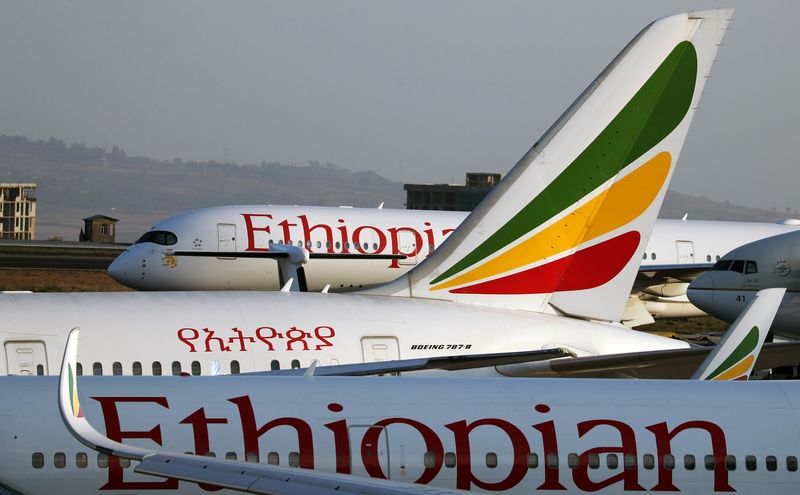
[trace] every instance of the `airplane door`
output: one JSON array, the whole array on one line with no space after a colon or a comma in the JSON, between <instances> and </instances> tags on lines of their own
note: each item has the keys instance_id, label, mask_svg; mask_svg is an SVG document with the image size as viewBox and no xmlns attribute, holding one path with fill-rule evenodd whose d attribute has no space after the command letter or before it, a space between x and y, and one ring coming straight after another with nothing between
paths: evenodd
<instances>
[{"instance_id":1,"label":"airplane door","mask_svg":"<svg viewBox=\"0 0 800 495\"><path fill-rule=\"evenodd\" d=\"M398 340L394 337L363 337L362 342L363 362L373 362L395 360L400 359L399 345Z\"/></svg>"},{"instance_id":2,"label":"airplane door","mask_svg":"<svg viewBox=\"0 0 800 495\"><path fill-rule=\"evenodd\" d=\"M379 469L387 479L391 479L389 456L389 447L388 438L385 427L372 425L349 425L348 430L350 442L351 472L354 476L371 477Z\"/></svg>"},{"instance_id":3,"label":"airplane door","mask_svg":"<svg viewBox=\"0 0 800 495\"><path fill-rule=\"evenodd\" d=\"M416 253L421 247L416 247L416 236L411 232L404 230L400 230L397 232L398 236L398 251L401 253ZM408 256L405 258L398 261L400 265L417 265L417 255L412 256Z\"/></svg>"},{"instance_id":4,"label":"airplane door","mask_svg":"<svg viewBox=\"0 0 800 495\"><path fill-rule=\"evenodd\" d=\"M695 262L694 255L693 241L676 241L677 257L677 264L691 264Z\"/></svg>"},{"instance_id":5,"label":"airplane door","mask_svg":"<svg viewBox=\"0 0 800 495\"><path fill-rule=\"evenodd\" d=\"M217 224L218 228L218 251L223 252L236 252L236 224L225 224L221 223ZM235 257L219 257L219 259L235 259Z\"/></svg>"},{"instance_id":6,"label":"airplane door","mask_svg":"<svg viewBox=\"0 0 800 495\"><path fill-rule=\"evenodd\" d=\"M41 341L5 341L5 348L7 371L9 375L46 375L48 371L46 354L45 343Z\"/></svg>"}]
</instances>

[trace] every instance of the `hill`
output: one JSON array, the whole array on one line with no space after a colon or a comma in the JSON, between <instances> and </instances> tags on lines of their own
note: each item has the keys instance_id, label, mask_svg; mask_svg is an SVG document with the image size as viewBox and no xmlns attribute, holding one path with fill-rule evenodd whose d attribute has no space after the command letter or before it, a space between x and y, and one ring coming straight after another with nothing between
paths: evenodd
<instances>
[{"instance_id":1,"label":"hill","mask_svg":"<svg viewBox=\"0 0 800 495\"><path fill-rule=\"evenodd\" d=\"M0 182L37 182L37 239L59 236L67 240L77 240L84 216L103 214L118 218L117 237L120 242L132 241L158 221L177 212L201 207L230 204L301 204L331 206L347 205L373 208L383 202L387 208L402 208L406 199L402 184L384 178L373 172L355 172L333 164L313 162L303 166L264 162L253 165L240 165L235 163L163 161L142 157L130 157L116 145L110 151L77 143L69 145L58 139L30 140L24 137L0 135ZM663 218L679 218L686 214L693 219L758 221L773 221L788 216L798 216L797 212L783 214L722 203L669 191L661 212Z\"/></svg>"}]
</instances>

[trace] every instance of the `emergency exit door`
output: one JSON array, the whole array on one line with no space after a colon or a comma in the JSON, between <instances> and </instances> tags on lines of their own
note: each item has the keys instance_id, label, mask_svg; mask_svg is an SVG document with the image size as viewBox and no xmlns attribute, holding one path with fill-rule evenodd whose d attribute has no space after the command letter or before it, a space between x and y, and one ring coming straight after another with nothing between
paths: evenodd
<instances>
[{"instance_id":1,"label":"emergency exit door","mask_svg":"<svg viewBox=\"0 0 800 495\"><path fill-rule=\"evenodd\" d=\"M7 341L5 344L5 351L7 367L7 373L11 375L44 375L48 374L46 351L44 342L40 341Z\"/></svg>"},{"instance_id":2,"label":"emergency exit door","mask_svg":"<svg viewBox=\"0 0 800 495\"><path fill-rule=\"evenodd\" d=\"M693 241L676 241L677 257L677 262L680 264L691 264L695 262L694 255Z\"/></svg>"},{"instance_id":3,"label":"emergency exit door","mask_svg":"<svg viewBox=\"0 0 800 495\"><path fill-rule=\"evenodd\" d=\"M218 226L218 251L222 253L227 252L236 252L236 224L229 224L219 223ZM235 256L219 256L218 259L235 259Z\"/></svg>"}]
</instances>

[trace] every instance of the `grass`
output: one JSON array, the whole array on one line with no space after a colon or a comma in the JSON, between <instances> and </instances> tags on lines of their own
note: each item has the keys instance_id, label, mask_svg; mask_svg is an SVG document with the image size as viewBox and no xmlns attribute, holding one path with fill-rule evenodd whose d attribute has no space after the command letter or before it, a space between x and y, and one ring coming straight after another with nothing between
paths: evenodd
<instances>
[{"instance_id":1,"label":"grass","mask_svg":"<svg viewBox=\"0 0 800 495\"><path fill-rule=\"evenodd\" d=\"M7 291L60 292L93 292L128 291L132 290L114 281L105 270L67 270L45 269L0 269L0 290Z\"/></svg>"}]
</instances>

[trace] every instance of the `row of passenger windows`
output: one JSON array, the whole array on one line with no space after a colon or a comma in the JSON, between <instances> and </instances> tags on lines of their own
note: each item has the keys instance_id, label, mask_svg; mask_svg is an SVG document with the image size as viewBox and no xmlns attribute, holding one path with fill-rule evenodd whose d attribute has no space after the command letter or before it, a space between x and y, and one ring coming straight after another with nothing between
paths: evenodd
<instances>
[{"instance_id":1,"label":"row of passenger windows","mask_svg":"<svg viewBox=\"0 0 800 495\"><path fill-rule=\"evenodd\" d=\"M632 454L624 454L622 459L624 470L637 470L637 458ZM423 456L423 465L427 468L436 468L438 461L435 452L426 452ZM764 458L764 465L767 471L773 472L778 470L778 460L776 456L770 455ZM581 467L581 457L574 452L567 455L567 465L571 470ZM61 452L53 454L53 464L55 468L65 468L67 463L67 455ZM759 462L756 456L746 455L744 459L746 471L757 471ZM559 465L558 454L549 453L544 457L547 469L557 469ZM651 454L643 454L642 465L644 469L651 470L656 468L656 457ZM588 468L599 469L601 464L601 454L590 454L586 457ZM43 452L34 452L32 456L32 467L38 469L44 468L45 460ZM798 468L797 456L786 456L784 467L785 471L796 472ZM88 465L88 454L82 452L75 454L75 467L85 469ZM619 469L619 456L616 454L605 454L607 469ZM723 461L726 471L735 471L737 467L737 459L735 455L726 455ZM485 454L485 463L487 468L496 468L498 464L498 455L492 451ZM683 468L690 471L696 468L695 455L683 455ZM300 467L300 453L291 451L287 457L289 467ZM526 461L529 469L539 468L539 456L535 453L528 453ZM716 457L712 455L705 455L702 461L706 470L714 470L716 466ZM664 468L673 471L676 467L675 456L667 453L663 459ZM452 452L446 452L443 459L445 467L452 468L456 466L456 455ZM279 466L281 462L279 452L267 452L266 463ZM97 468L107 468L109 463L107 454L97 453ZM257 462L256 452L248 452L243 459L247 462ZM237 452L226 452L224 458L230 460L238 460ZM121 466L127 469L130 465L130 460L120 459ZM216 453L210 452L205 456L216 457Z\"/></svg>"},{"instance_id":2,"label":"row of passenger windows","mask_svg":"<svg viewBox=\"0 0 800 495\"><path fill-rule=\"evenodd\" d=\"M750 260L720 260L709 270L714 271L733 271L745 274L752 274L757 273L757 262Z\"/></svg>"},{"instance_id":3,"label":"row of passenger windows","mask_svg":"<svg viewBox=\"0 0 800 495\"><path fill-rule=\"evenodd\" d=\"M649 258L652 260L656 260L658 255L654 252L653 252L649 254ZM706 259L707 263L712 261L712 256L707 254ZM647 260L648 258L648 254L646 251L643 255L643 260ZM721 257L720 255L716 255L716 261L719 261Z\"/></svg>"},{"instance_id":4,"label":"row of passenger windows","mask_svg":"<svg viewBox=\"0 0 800 495\"><path fill-rule=\"evenodd\" d=\"M174 360L171 364L171 374L175 376L188 375L192 375L197 376L202 374L202 369L200 361L192 361L185 372L182 363ZM153 361L151 367L151 374L154 376L160 376L164 374L162 363L158 361ZM132 363L130 374L134 376L139 376L143 375L143 366L141 362L136 361ZM113 362L111 368L111 374L117 376L123 375L123 366L121 362ZM103 375L104 371L103 364L99 362L93 362L91 375ZM238 360L232 360L229 366L230 374L238 374L242 371ZM280 360L272 360L270 363L270 370L281 370ZM299 360L295 359L290 362L291 369L297 369L301 367ZM76 371L78 375L84 375L83 364L79 362L76 365ZM37 374L44 374L42 365L40 372L37 367Z\"/></svg>"},{"instance_id":5,"label":"row of passenger windows","mask_svg":"<svg viewBox=\"0 0 800 495\"><path fill-rule=\"evenodd\" d=\"M315 246L318 250L324 246L320 240L315 243L309 240L305 242L305 246L308 250ZM338 240L333 245L329 242L325 242L325 248L329 249L333 247L335 249L341 249L342 245ZM303 240L292 241L291 239L284 242L288 245L295 245L299 247L303 247ZM358 247L356 243L344 242L344 248L349 250L351 247L356 248ZM370 250L370 244L366 242L360 245L364 251ZM279 240L276 242L269 238L269 244L271 245L275 243L280 244L284 244L283 240ZM372 250L377 251L379 246L377 243L372 243ZM435 246L431 245L428 245L429 252L433 252ZM416 247L416 243L412 242L410 247Z\"/></svg>"}]
</instances>

